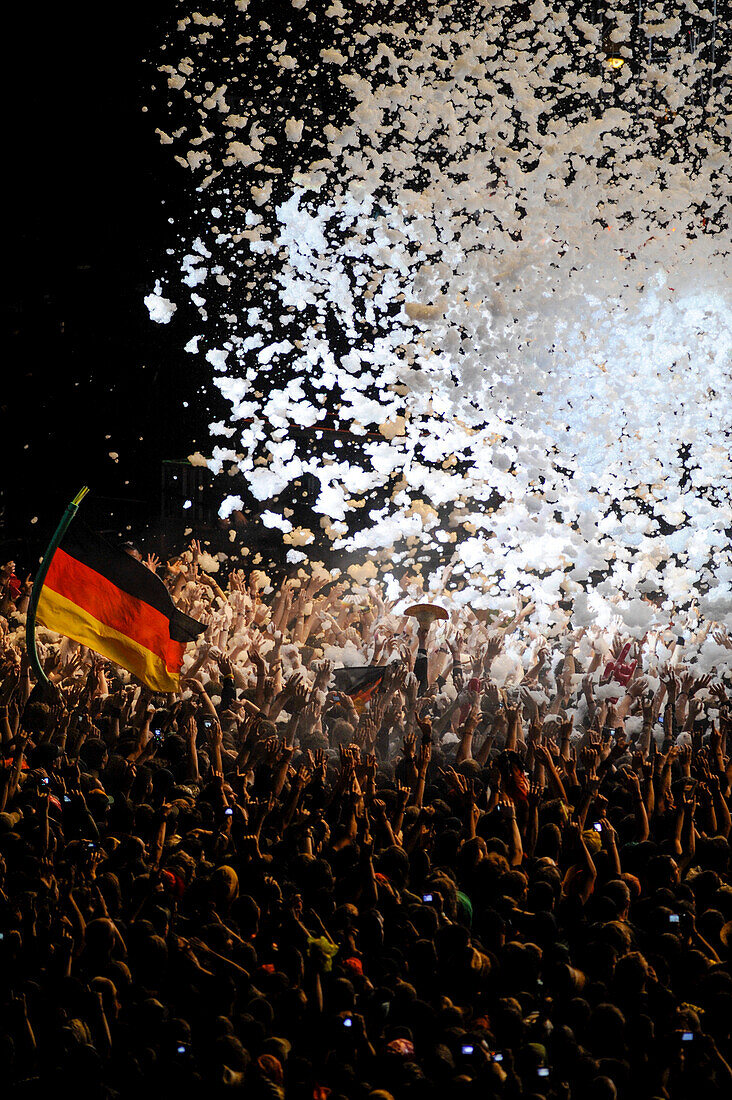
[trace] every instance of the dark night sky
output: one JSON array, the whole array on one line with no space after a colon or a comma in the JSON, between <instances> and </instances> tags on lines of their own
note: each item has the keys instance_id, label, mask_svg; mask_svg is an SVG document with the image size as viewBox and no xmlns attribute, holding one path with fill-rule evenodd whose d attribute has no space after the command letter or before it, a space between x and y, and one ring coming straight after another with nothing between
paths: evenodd
<instances>
[{"instance_id":1,"label":"dark night sky","mask_svg":"<svg viewBox=\"0 0 732 1100\"><path fill-rule=\"evenodd\" d=\"M159 508L162 458L182 458L205 441L206 412L197 407L190 357L181 354L180 330L151 324L143 302L174 233L167 220L182 197L182 172L155 136L153 116L142 111L152 74L142 59L155 56L172 3L136 1L100 18L98 5L85 0L70 7L51 8L40 24L38 9L25 5L15 9L7 41L14 43L11 82L12 197L6 210L10 289L6 302L6 348L0 436L6 449L0 555L18 555L21 565L29 564L68 500L85 481L94 489L85 506L89 520L113 530L131 524L138 534L149 523L153 543ZM108 456L111 450L120 454L117 464Z\"/></svg>"}]
</instances>

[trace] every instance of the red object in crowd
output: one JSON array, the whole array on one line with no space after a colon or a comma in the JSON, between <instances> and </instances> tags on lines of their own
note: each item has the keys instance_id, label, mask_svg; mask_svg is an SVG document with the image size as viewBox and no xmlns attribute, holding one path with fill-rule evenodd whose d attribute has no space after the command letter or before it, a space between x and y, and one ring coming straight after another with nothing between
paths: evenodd
<instances>
[{"instance_id":1,"label":"red object in crowd","mask_svg":"<svg viewBox=\"0 0 732 1100\"><path fill-rule=\"evenodd\" d=\"M480 694L484 685L484 680L474 677L467 682L467 690L476 695ZM465 703L461 708L459 718L460 724L464 723L470 713L472 707L472 703Z\"/></svg>"},{"instance_id":2,"label":"red object in crowd","mask_svg":"<svg viewBox=\"0 0 732 1100\"><path fill-rule=\"evenodd\" d=\"M511 766L507 784L507 792L514 801L528 802L529 784L528 778L522 768L515 764Z\"/></svg>"},{"instance_id":3,"label":"red object in crowd","mask_svg":"<svg viewBox=\"0 0 732 1100\"><path fill-rule=\"evenodd\" d=\"M182 878L178 875L168 870L163 870L161 874L161 881L166 889L178 899L182 898L185 892L185 884Z\"/></svg>"},{"instance_id":4,"label":"red object in crowd","mask_svg":"<svg viewBox=\"0 0 732 1100\"><path fill-rule=\"evenodd\" d=\"M6 579L6 586L9 597L14 601L17 599L21 592L22 586L18 577L13 573Z\"/></svg>"},{"instance_id":5,"label":"red object in crowd","mask_svg":"<svg viewBox=\"0 0 732 1100\"><path fill-rule=\"evenodd\" d=\"M630 680L637 668L637 659L626 664L625 660L630 650L632 642L628 642L624 646L617 659L608 663L605 668L605 678L608 680L614 679L625 687Z\"/></svg>"}]
</instances>

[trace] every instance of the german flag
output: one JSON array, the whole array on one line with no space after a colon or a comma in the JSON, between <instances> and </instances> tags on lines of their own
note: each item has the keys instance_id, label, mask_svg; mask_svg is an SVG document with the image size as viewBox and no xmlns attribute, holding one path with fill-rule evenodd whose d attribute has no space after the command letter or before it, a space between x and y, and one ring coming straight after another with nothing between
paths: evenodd
<instances>
[{"instance_id":1,"label":"german flag","mask_svg":"<svg viewBox=\"0 0 732 1100\"><path fill-rule=\"evenodd\" d=\"M179 677L185 646L205 629L204 625L179 611L162 581L152 571L123 551L112 546L77 519L67 532L51 558L37 605L36 618L43 625L84 645L128 670L155 692L174 692L179 690Z\"/></svg>"},{"instance_id":2,"label":"german flag","mask_svg":"<svg viewBox=\"0 0 732 1100\"><path fill-rule=\"evenodd\" d=\"M337 689L351 698L359 715L376 692L382 681L385 670L385 666L358 666L338 669L334 670L334 677Z\"/></svg>"}]
</instances>

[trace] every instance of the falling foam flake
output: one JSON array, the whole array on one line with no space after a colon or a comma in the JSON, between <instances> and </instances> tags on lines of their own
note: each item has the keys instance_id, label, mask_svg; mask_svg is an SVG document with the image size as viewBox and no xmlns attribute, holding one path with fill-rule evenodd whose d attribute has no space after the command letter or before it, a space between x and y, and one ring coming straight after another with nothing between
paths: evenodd
<instances>
[{"instance_id":1,"label":"falling foam flake","mask_svg":"<svg viewBox=\"0 0 732 1100\"><path fill-rule=\"evenodd\" d=\"M162 286L158 280L153 291L144 298L144 303L148 310L152 321L163 324L169 323L174 313L177 309L177 305L161 295Z\"/></svg>"}]
</instances>

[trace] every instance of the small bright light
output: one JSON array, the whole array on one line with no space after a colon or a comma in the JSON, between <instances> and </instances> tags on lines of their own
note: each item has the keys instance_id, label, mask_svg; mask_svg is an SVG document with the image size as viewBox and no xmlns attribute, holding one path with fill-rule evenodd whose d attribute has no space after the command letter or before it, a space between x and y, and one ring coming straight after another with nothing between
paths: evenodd
<instances>
[{"instance_id":1,"label":"small bright light","mask_svg":"<svg viewBox=\"0 0 732 1100\"><path fill-rule=\"evenodd\" d=\"M614 69L619 70L624 65L625 61L624 57L616 56L609 56L606 60L607 65Z\"/></svg>"},{"instance_id":2,"label":"small bright light","mask_svg":"<svg viewBox=\"0 0 732 1100\"><path fill-rule=\"evenodd\" d=\"M192 501L190 500L186 500L183 505L183 509L188 509L192 507Z\"/></svg>"}]
</instances>

